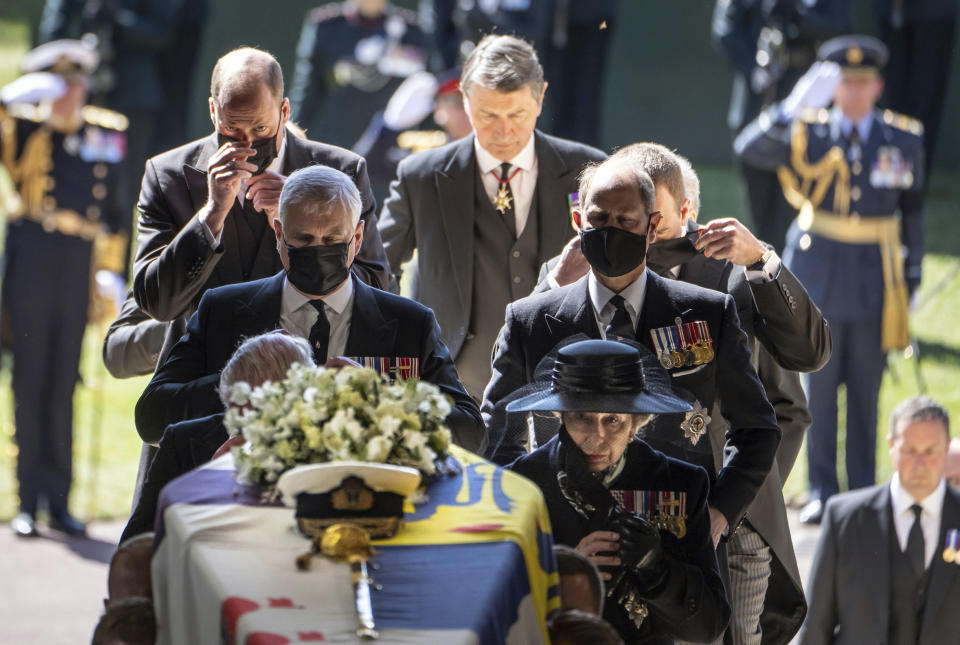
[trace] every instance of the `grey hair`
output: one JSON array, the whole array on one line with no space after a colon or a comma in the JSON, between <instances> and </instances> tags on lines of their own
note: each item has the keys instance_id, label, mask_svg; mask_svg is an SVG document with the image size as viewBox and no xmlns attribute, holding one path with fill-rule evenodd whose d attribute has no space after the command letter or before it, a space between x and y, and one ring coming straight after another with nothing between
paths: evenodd
<instances>
[{"instance_id":1,"label":"grey hair","mask_svg":"<svg viewBox=\"0 0 960 645\"><path fill-rule=\"evenodd\" d=\"M476 83L488 89L504 92L512 92L527 86L539 102L544 86L544 74L535 50L528 42L511 35L487 35L478 44L463 63L460 84L462 93L466 95L472 85Z\"/></svg>"},{"instance_id":2,"label":"grey hair","mask_svg":"<svg viewBox=\"0 0 960 645\"><path fill-rule=\"evenodd\" d=\"M572 547L556 543L553 548L557 561L559 576L572 575L585 575L589 581L597 615L602 615L604 606L605 588L600 571L587 557Z\"/></svg>"},{"instance_id":3,"label":"grey hair","mask_svg":"<svg viewBox=\"0 0 960 645\"><path fill-rule=\"evenodd\" d=\"M700 180L690 161L685 157L677 153L675 153L683 174L684 191L686 198L690 200L690 208L695 213L699 214L701 202L700 199Z\"/></svg>"},{"instance_id":4,"label":"grey hair","mask_svg":"<svg viewBox=\"0 0 960 645\"><path fill-rule=\"evenodd\" d=\"M303 214L313 217L328 215L338 208L350 214L353 228L357 226L360 220L362 201L359 191L352 179L343 172L324 165L311 165L291 173L284 182L279 201L279 217L281 224L285 224L287 211L291 208L295 208Z\"/></svg>"},{"instance_id":5,"label":"grey hair","mask_svg":"<svg viewBox=\"0 0 960 645\"><path fill-rule=\"evenodd\" d=\"M235 351L221 372L219 383L218 394L225 408L229 405L231 385L240 382L245 382L255 387L269 380L276 381L285 378L288 370L295 363L310 366L315 366L312 350L307 340L278 331L274 331L245 339Z\"/></svg>"},{"instance_id":6,"label":"grey hair","mask_svg":"<svg viewBox=\"0 0 960 645\"><path fill-rule=\"evenodd\" d=\"M585 211L590 184L599 170L609 165L621 165L631 171L635 176L637 187L641 194L641 200L646 214L653 213L655 201L655 187L650 175L626 157L614 155L602 162L587 164L581 173L579 179L578 193L581 207Z\"/></svg>"},{"instance_id":7,"label":"grey hair","mask_svg":"<svg viewBox=\"0 0 960 645\"><path fill-rule=\"evenodd\" d=\"M950 438L949 414L945 408L927 395L916 395L905 400L896 406L891 413L890 422L890 438L896 438L898 434L898 427L902 422L911 423L926 421L940 421L944 427L948 443Z\"/></svg>"}]
</instances>

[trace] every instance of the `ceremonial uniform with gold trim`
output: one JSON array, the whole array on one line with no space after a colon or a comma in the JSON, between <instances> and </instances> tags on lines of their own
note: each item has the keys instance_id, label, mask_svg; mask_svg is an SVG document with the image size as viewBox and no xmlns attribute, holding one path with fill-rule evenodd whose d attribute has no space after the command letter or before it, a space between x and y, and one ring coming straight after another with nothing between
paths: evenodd
<instances>
[{"instance_id":1,"label":"ceremonial uniform with gold trim","mask_svg":"<svg viewBox=\"0 0 960 645\"><path fill-rule=\"evenodd\" d=\"M120 164L124 157L126 118L118 113L90 106L82 108L83 123L76 132L61 132L50 125L42 108L26 104L13 104L5 114L0 106L0 160L12 179L19 198L9 211L4 256L2 303L4 337L14 356L12 382L15 404L16 437L19 451L17 468L21 511L34 516L40 499L46 499L53 516L65 514L72 473L72 403L88 309L93 270L103 269L122 274L131 215L116 199Z\"/></svg>"},{"instance_id":2,"label":"ceremonial uniform with gold trim","mask_svg":"<svg viewBox=\"0 0 960 645\"><path fill-rule=\"evenodd\" d=\"M383 109L401 82L413 73L424 70L427 63L427 40L417 23L416 14L408 9L388 5L379 18L364 18L351 3L331 3L313 9L306 15L297 49L297 61L290 93L292 116L308 133L311 139L349 148L353 147L377 111Z\"/></svg>"},{"instance_id":3,"label":"ceremonial uniform with gold trim","mask_svg":"<svg viewBox=\"0 0 960 645\"><path fill-rule=\"evenodd\" d=\"M784 258L830 323L834 346L833 357L824 369L810 375L809 399L813 422L808 438L811 498L824 501L839 490L836 469L837 389L842 383L847 385L847 471L850 489L874 484L875 469L875 439L879 390L887 350L904 348L908 343L908 299L920 283L924 245L923 188L924 152L919 121L890 111L875 110L854 124L837 108L804 111L793 123L780 119L779 106L772 106L744 131L736 146L745 163L777 171L786 197L800 213L789 230Z\"/></svg>"}]
</instances>

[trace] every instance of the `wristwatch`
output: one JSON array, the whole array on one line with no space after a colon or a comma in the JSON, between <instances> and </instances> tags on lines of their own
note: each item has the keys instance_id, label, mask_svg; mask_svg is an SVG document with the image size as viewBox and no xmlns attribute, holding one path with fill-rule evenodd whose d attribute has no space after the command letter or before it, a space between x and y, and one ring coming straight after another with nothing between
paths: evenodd
<instances>
[{"instance_id":1,"label":"wristwatch","mask_svg":"<svg viewBox=\"0 0 960 645\"><path fill-rule=\"evenodd\" d=\"M765 266L767 262L775 251L771 248L767 248L761 256L759 260L750 265L746 267L746 270L751 271L761 271Z\"/></svg>"}]
</instances>

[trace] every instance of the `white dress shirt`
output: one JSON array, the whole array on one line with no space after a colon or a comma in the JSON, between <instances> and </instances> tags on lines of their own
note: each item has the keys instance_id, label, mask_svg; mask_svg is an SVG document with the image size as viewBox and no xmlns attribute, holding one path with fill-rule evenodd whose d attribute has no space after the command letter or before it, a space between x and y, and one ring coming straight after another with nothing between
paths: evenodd
<instances>
[{"instance_id":1,"label":"white dress shirt","mask_svg":"<svg viewBox=\"0 0 960 645\"><path fill-rule=\"evenodd\" d=\"M327 357L331 358L343 355L346 347L352 316L352 308L354 292L353 278L350 278L337 290L321 298L324 303L324 310L330 326ZM311 329L318 319L318 312L310 303L310 299L299 292L291 285L288 279L284 277L281 305L280 326L290 334L308 339Z\"/></svg>"},{"instance_id":2,"label":"white dress shirt","mask_svg":"<svg viewBox=\"0 0 960 645\"><path fill-rule=\"evenodd\" d=\"M538 173L538 163L535 151L535 139L532 133L529 141L521 151L508 162L512 165L507 177L512 175L519 167L519 170L510 182L510 189L512 193L517 237L521 234L528 219L536 188ZM495 199L500 187L501 161L482 148L475 136L474 141L475 152L485 192L493 204Z\"/></svg>"},{"instance_id":3,"label":"white dress shirt","mask_svg":"<svg viewBox=\"0 0 960 645\"><path fill-rule=\"evenodd\" d=\"M611 323L617 308L609 302L614 295L618 295L600 283L592 271L588 275L588 291L593 310L602 338L606 340L606 327ZM625 307L630 317L635 331L644 300L647 275L646 269L636 280L618 294L625 299Z\"/></svg>"},{"instance_id":4,"label":"white dress shirt","mask_svg":"<svg viewBox=\"0 0 960 645\"><path fill-rule=\"evenodd\" d=\"M839 118L841 132L845 138L849 138L852 129L856 124L861 147L868 140L871 130L873 122L873 114L871 111L855 123L838 108L834 106L833 110L835 110Z\"/></svg>"},{"instance_id":5,"label":"white dress shirt","mask_svg":"<svg viewBox=\"0 0 960 645\"><path fill-rule=\"evenodd\" d=\"M909 534L916 517L910 507L917 502L922 506L921 519L921 527L924 540L925 554L925 567L929 567L938 548L941 519L946 487L945 481L942 477L936 489L923 500L918 502L905 490L900 482L898 473L894 473L890 485L892 509L897 536L901 551L906 551Z\"/></svg>"},{"instance_id":6,"label":"white dress shirt","mask_svg":"<svg viewBox=\"0 0 960 645\"><path fill-rule=\"evenodd\" d=\"M266 171L282 174L286 143L287 132L284 130L284 135L276 158L267 166ZM218 248L220 244L222 235L222 228L219 235L214 236L206 222L201 219L201 225L205 236L212 249ZM237 196L238 201L242 208L244 203L246 190L247 190L246 181L241 182L241 186ZM268 221L268 226L272 229L272 223Z\"/></svg>"}]
</instances>

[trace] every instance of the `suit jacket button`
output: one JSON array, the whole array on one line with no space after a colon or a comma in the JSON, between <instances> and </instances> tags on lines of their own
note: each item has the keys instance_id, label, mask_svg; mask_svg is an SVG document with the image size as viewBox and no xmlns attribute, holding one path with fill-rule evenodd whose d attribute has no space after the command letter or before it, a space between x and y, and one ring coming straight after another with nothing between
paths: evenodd
<instances>
[{"instance_id":1,"label":"suit jacket button","mask_svg":"<svg viewBox=\"0 0 960 645\"><path fill-rule=\"evenodd\" d=\"M687 607L690 612L695 612L697 609L697 604L696 599L691 597L692 598L688 598L687 603Z\"/></svg>"}]
</instances>

